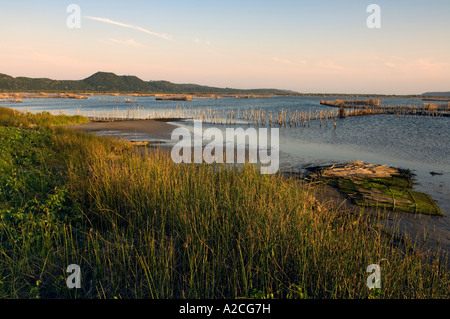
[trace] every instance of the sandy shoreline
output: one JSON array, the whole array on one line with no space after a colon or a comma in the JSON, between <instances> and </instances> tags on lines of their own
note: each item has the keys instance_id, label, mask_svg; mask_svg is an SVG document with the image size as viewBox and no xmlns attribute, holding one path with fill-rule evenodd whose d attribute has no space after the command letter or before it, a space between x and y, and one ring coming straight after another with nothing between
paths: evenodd
<instances>
[{"instance_id":1,"label":"sandy shoreline","mask_svg":"<svg viewBox=\"0 0 450 319\"><path fill-rule=\"evenodd\" d=\"M145 134L157 139L170 139L172 131L178 126L163 121L151 120L126 120L122 121L100 122L93 121L82 124L68 125L65 127L91 133L98 132L106 132L111 131L134 134L133 133Z\"/></svg>"}]
</instances>

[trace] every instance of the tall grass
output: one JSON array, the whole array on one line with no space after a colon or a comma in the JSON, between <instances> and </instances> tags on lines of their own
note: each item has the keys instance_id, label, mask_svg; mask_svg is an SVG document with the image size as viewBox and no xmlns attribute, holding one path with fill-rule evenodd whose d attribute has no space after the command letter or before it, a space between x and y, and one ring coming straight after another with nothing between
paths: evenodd
<instances>
[{"instance_id":1,"label":"tall grass","mask_svg":"<svg viewBox=\"0 0 450 319\"><path fill-rule=\"evenodd\" d=\"M29 112L25 113L20 112L15 110L3 107L0 107L0 126L6 126L23 127L25 128L35 126L40 126L42 127L56 125L73 124L77 124L86 123L90 120L86 117L79 115L70 116L62 114L58 115L53 115L48 112L43 112L34 114Z\"/></svg>"},{"instance_id":2,"label":"tall grass","mask_svg":"<svg viewBox=\"0 0 450 319\"><path fill-rule=\"evenodd\" d=\"M5 161L25 174L33 169L47 181L39 192L20 195L21 201L3 203L0 212L0 298L61 298L239 298L243 297L306 298L448 298L449 273L446 264L436 255L428 256L406 239L400 247L395 234L388 234L376 226L376 219L362 212L357 214L320 207L314 196L323 189L294 180L272 175L260 175L258 169L248 164L238 170L220 165L175 165L164 152L143 153L131 147L128 143L59 128L35 131L8 128L31 136L32 158L41 160L26 167L4 157ZM82 288L71 290L65 286L66 266L74 263L81 266ZM382 289L375 291L367 289L367 266L374 263L382 267ZM10 154L17 152L17 140L5 139ZM42 144L35 135L43 132L51 142ZM37 182L20 177L16 178L25 184ZM9 167L0 173L8 177Z\"/></svg>"}]
</instances>

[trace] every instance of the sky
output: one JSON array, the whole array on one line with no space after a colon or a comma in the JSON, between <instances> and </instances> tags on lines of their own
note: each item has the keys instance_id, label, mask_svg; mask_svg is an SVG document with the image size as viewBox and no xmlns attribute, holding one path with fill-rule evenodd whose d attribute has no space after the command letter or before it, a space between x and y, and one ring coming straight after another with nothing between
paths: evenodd
<instances>
[{"instance_id":1,"label":"sky","mask_svg":"<svg viewBox=\"0 0 450 319\"><path fill-rule=\"evenodd\" d=\"M274 88L292 90L303 93L419 94L429 91L450 91L450 0L417 1L413 0L356 0L238 1L232 0L178 1L52 0L29 1L21 0L0 0L0 72L7 75L73 80L83 79L98 71L113 72L119 75L135 75L144 80L166 80L176 83L194 83L204 85L245 89L258 88ZM79 27L71 28L76 12L68 9L72 3L79 7ZM376 11L366 11L371 3L379 6L379 20L374 20ZM379 23L380 28L369 28L367 20Z\"/></svg>"}]
</instances>

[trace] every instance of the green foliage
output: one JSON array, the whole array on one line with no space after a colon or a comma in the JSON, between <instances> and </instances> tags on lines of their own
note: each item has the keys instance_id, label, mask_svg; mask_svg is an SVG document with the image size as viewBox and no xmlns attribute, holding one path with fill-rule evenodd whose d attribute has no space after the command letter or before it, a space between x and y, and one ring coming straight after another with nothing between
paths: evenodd
<instances>
[{"instance_id":1,"label":"green foliage","mask_svg":"<svg viewBox=\"0 0 450 319\"><path fill-rule=\"evenodd\" d=\"M52 115L51 113L44 111L45 112L35 114L27 113L26 116L29 121L35 125L42 126L60 125L73 124L78 124L85 123L89 122L89 118L79 115L70 116L62 114L60 115Z\"/></svg>"},{"instance_id":2,"label":"green foliage","mask_svg":"<svg viewBox=\"0 0 450 319\"><path fill-rule=\"evenodd\" d=\"M0 213L3 220L18 222L37 218L48 219L57 218L66 222L77 220L76 205L71 202L69 193L63 185L63 178L55 160L54 143L54 136L51 130L30 130L0 127Z\"/></svg>"},{"instance_id":3,"label":"green foliage","mask_svg":"<svg viewBox=\"0 0 450 319\"><path fill-rule=\"evenodd\" d=\"M102 72L98 72L83 80L82 81L88 85L93 91L114 92L145 92L150 90L149 84L140 79L135 76L118 76L113 73Z\"/></svg>"},{"instance_id":4,"label":"green foliage","mask_svg":"<svg viewBox=\"0 0 450 319\"><path fill-rule=\"evenodd\" d=\"M2 107L0 107L0 126L24 127L29 127L31 123L30 122L27 117L23 115L23 113L8 108Z\"/></svg>"},{"instance_id":5,"label":"green foliage","mask_svg":"<svg viewBox=\"0 0 450 319\"><path fill-rule=\"evenodd\" d=\"M0 127L0 198L4 204L11 206L23 204L24 200L31 199L45 191L50 181L47 175L50 173L48 169L51 164L52 158L52 151L45 149L52 144L53 140L50 132L45 130L40 131L36 130L29 130L10 128L4 128Z\"/></svg>"},{"instance_id":6,"label":"green foliage","mask_svg":"<svg viewBox=\"0 0 450 319\"><path fill-rule=\"evenodd\" d=\"M290 94L296 92L282 90L270 89L262 89L242 90L236 89L211 87L192 84L176 84L166 81L144 81L135 76L119 76L113 73L105 72L98 72L84 79L76 81L71 81L67 80L63 81L43 78L39 79L20 77L14 78L8 75L0 74L0 91L24 91L47 92L120 92L147 93L189 93L191 94L200 93L260 94Z\"/></svg>"},{"instance_id":7,"label":"green foliage","mask_svg":"<svg viewBox=\"0 0 450 319\"><path fill-rule=\"evenodd\" d=\"M82 81L60 80L54 80L46 78L34 78L20 77L14 78L8 75L0 74L0 90L9 92L14 91L39 91L37 92L46 91L81 91L88 90L89 86Z\"/></svg>"},{"instance_id":8,"label":"green foliage","mask_svg":"<svg viewBox=\"0 0 450 319\"><path fill-rule=\"evenodd\" d=\"M0 107L0 126L28 128L29 127L39 126L44 127L56 125L75 124L87 123L89 120L88 118L80 115L71 116L65 115L53 115L50 113L45 111L40 113L35 114L28 112L26 114L4 107Z\"/></svg>"}]
</instances>

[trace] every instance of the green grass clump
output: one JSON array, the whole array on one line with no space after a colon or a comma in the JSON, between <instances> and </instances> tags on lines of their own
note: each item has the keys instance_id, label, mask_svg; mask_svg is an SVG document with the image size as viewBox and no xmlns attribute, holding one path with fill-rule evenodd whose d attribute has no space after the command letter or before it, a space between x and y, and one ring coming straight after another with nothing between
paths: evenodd
<instances>
[{"instance_id":1,"label":"green grass clump","mask_svg":"<svg viewBox=\"0 0 450 319\"><path fill-rule=\"evenodd\" d=\"M168 154L157 152L143 154L124 142L60 128L38 129L2 128L0 219L0 298L319 298L448 298L449 273L446 263L435 254L428 255L406 239L400 248L395 234L390 235L378 228L370 215L327 209L316 202L315 195L322 190L297 180L259 174L258 168L248 164L238 170L223 166L173 164ZM382 288L375 293L367 288L367 265L380 264L382 271ZM81 268L81 289L68 289L65 281L68 275L65 271L69 264L78 264Z\"/></svg>"},{"instance_id":2,"label":"green grass clump","mask_svg":"<svg viewBox=\"0 0 450 319\"><path fill-rule=\"evenodd\" d=\"M58 115L53 115L48 112L43 112L35 114L29 113L31 112L24 113L7 108L3 107L0 107L0 126L4 126L21 127L25 128L35 126L45 127L54 125L77 124L85 123L89 122L89 118L79 115L69 116L64 114Z\"/></svg>"},{"instance_id":3,"label":"green grass clump","mask_svg":"<svg viewBox=\"0 0 450 319\"><path fill-rule=\"evenodd\" d=\"M398 211L422 214L443 216L443 213L433 199L427 194L411 190L413 184L410 176L406 174L404 175L395 175L391 177L377 178L335 178L325 179L325 182L337 188L357 204L364 207L372 207L382 209L388 209L394 211Z\"/></svg>"}]
</instances>

